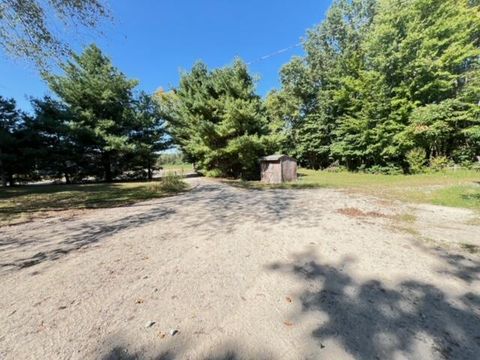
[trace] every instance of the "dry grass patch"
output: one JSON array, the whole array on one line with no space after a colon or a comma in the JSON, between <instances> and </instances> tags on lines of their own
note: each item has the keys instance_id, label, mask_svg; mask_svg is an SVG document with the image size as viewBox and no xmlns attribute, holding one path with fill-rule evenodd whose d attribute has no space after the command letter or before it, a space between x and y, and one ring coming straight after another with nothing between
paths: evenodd
<instances>
[{"instance_id":1,"label":"dry grass patch","mask_svg":"<svg viewBox=\"0 0 480 360\"><path fill-rule=\"evenodd\" d=\"M349 207L350 208L346 208L338 209L337 212L341 214L349 217L358 218L364 217L383 218L387 218L388 216L382 213L374 211L371 211L365 212L357 208Z\"/></svg>"}]
</instances>

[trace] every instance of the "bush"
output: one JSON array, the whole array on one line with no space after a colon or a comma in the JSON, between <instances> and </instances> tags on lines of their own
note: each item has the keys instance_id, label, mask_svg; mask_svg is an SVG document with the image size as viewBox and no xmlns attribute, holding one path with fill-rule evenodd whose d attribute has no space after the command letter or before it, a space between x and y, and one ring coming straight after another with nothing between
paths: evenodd
<instances>
[{"instance_id":1,"label":"bush","mask_svg":"<svg viewBox=\"0 0 480 360\"><path fill-rule=\"evenodd\" d=\"M406 156L406 160L408 164L409 168L409 172L412 174L418 174L424 172L424 167L426 160L426 153L425 149L421 148L415 148L407 152Z\"/></svg>"},{"instance_id":2,"label":"bush","mask_svg":"<svg viewBox=\"0 0 480 360\"><path fill-rule=\"evenodd\" d=\"M154 188L155 190L168 193L174 193L182 191L186 189L187 185L180 176L173 173L168 173L157 183L155 183Z\"/></svg>"},{"instance_id":3,"label":"bush","mask_svg":"<svg viewBox=\"0 0 480 360\"><path fill-rule=\"evenodd\" d=\"M205 172L205 175L208 177L214 177L214 178L218 177L222 177L223 175L222 171L219 169L213 169Z\"/></svg>"},{"instance_id":4,"label":"bush","mask_svg":"<svg viewBox=\"0 0 480 360\"><path fill-rule=\"evenodd\" d=\"M375 165L365 169L364 170L365 173L374 174L396 175L403 174L403 169L400 167L392 164L384 166L376 165Z\"/></svg>"},{"instance_id":5,"label":"bush","mask_svg":"<svg viewBox=\"0 0 480 360\"><path fill-rule=\"evenodd\" d=\"M434 172L439 172L445 170L450 164L451 166L450 161L447 157L443 156L437 156L439 157L432 158L430 161L430 170Z\"/></svg>"},{"instance_id":6,"label":"bush","mask_svg":"<svg viewBox=\"0 0 480 360\"><path fill-rule=\"evenodd\" d=\"M331 164L326 168L323 170L325 171L334 173L343 172L348 170L346 166L340 165L338 161L335 161L335 162Z\"/></svg>"}]
</instances>

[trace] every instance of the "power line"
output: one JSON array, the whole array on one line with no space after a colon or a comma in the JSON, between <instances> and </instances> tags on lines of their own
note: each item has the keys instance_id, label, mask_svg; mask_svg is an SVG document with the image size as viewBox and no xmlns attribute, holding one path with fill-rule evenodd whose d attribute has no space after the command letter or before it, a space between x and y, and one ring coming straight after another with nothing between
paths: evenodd
<instances>
[{"instance_id":1,"label":"power line","mask_svg":"<svg viewBox=\"0 0 480 360\"><path fill-rule=\"evenodd\" d=\"M283 49L278 50L274 52L260 57L247 63L247 65L249 65L262 61L266 60L270 58L286 52L292 49L299 47L303 45L300 41L299 43L296 44Z\"/></svg>"}]
</instances>

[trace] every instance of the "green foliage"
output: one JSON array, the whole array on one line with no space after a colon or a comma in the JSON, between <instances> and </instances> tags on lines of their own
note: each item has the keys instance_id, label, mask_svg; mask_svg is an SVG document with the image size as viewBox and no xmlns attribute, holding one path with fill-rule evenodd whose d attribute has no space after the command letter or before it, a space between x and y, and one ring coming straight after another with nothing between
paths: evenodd
<instances>
[{"instance_id":1,"label":"green foliage","mask_svg":"<svg viewBox=\"0 0 480 360\"><path fill-rule=\"evenodd\" d=\"M42 70L50 60L57 60L69 53L70 48L65 40L65 28L72 28L76 30L91 28L95 28L102 19L109 17L109 11L102 0L57 0L53 1L27 0L0 0L0 46L7 54L28 59L32 61Z\"/></svg>"},{"instance_id":2,"label":"green foliage","mask_svg":"<svg viewBox=\"0 0 480 360\"><path fill-rule=\"evenodd\" d=\"M0 96L0 185L5 187L8 183L11 187L17 182L21 182L35 179L39 176L35 171L36 148L38 148L38 137L32 129L30 125L32 121L28 116L18 109L13 99L6 99Z\"/></svg>"},{"instance_id":3,"label":"green foliage","mask_svg":"<svg viewBox=\"0 0 480 360\"><path fill-rule=\"evenodd\" d=\"M178 151L177 152L169 153L164 153L160 154L158 158L157 163L159 166L168 164L169 165L181 165L185 163L185 158L183 153Z\"/></svg>"},{"instance_id":4,"label":"green foliage","mask_svg":"<svg viewBox=\"0 0 480 360\"><path fill-rule=\"evenodd\" d=\"M415 148L411 150L409 150L406 154L406 161L408 165L409 169L410 174L417 174L422 173L425 169L424 170L426 159L426 153L425 149L421 148Z\"/></svg>"},{"instance_id":5,"label":"green foliage","mask_svg":"<svg viewBox=\"0 0 480 360\"><path fill-rule=\"evenodd\" d=\"M0 177L3 186L19 182L40 179L65 179L67 183L81 181L87 178L101 178L109 182L116 178L152 178L158 153L170 146L158 104L152 97L142 92L135 96L132 91L138 82L126 78L96 46L89 46L82 55L72 55L72 61L63 65L64 75L45 75L50 86L61 99L57 101L47 97L32 101L34 116L28 117L16 108L13 101L0 98Z\"/></svg>"},{"instance_id":6,"label":"green foliage","mask_svg":"<svg viewBox=\"0 0 480 360\"><path fill-rule=\"evenodd\" d=\"M432 158L430 161L430 165L429 169L434 172L437 172L444 171L449 165L450 167L451 163L449 159L445 156L439 156Z\"/></svg>"},{"instance_id":7,"label":"green foliage","mask_svg":"<svg viewBox=\"0 0 480 360\"><path fill-rule=\"evenodd\" d=\"M416 147L425 148L427 158L442 156L466 163L480 153L480 59L480 10L477 3L453 0L336 0L333 4L323 23L308 32L304 45L306 53L305 58L295 58L281 70L282 88L272 96L285 99L285 105L268 103L270 116L278 122L282 119L288 132L283 136L291 140L292 151L304 166L315 168L324 167L337 160L350 169L387 168L393 165L399 169L407 161L407 152Z\"/></svg>"},{"instance_id":8,"label":"green foliage","mask_svg":"<svg viewBox=\"0 0 480 360\"><path fill-rule=\"evenodd\" d=\"M214 173L221 176L250 178L258 176L258 157L263 155L268 147L273 146L274 142L267 137L268 130L263 105L260 98L254 93L254 81L248 72L245 63L237 59L231 66L211 71L202 63L197 63L192 69L190 73L183 73L178 88L170 93L158 93L157 98L161 106L164 117L169 122L169 129L175 141L186 156L187 160L193 162L198 170L210 174Z\"/></svg>"},{"instance_id":9,"label":"green foliage","mask_svg":"<svg viewBox=\"0 0 480 360\"><path fill-rule=\"evenodd\" d=\"M389 164L385 165L373 165L369 167L364 169L364 172L370 174L374 174L393 175L399 175L403 173L403 169L400 167L396 165L392 164Z\"/></svg>"},{"instance_id":10,"label":"green foliage","mask_svg":"<svg viewBox=\"0 0 480 360\"><path fill-rule=\"evenodd\" d=\"M166 193L176 193L184 190L187 188L187 184L184 182L180 176L173 173L167 173L159 182L154 184L154 188L161 192Z\"/></svg>"},{"instance_id":11,"label":"green foliage","mask_svg":"<svg viewBox=\"0 0 480 360\"><path fill-rule=\"evenodd\" d=\"M91 166L88 172L107 181L111 181L126 170L141 175L146 168L145 177L152 178L157 152L166 149L170 144L165 140L165 129L158 105L149 95L142 93L136 98L132 95L138 81L127 79L95 45L91 45L80 55L72 54L72 61L63 64L64 75L45 75L51 88L61 99L71 114L68 125L82 149L82 153Z\"/></svg>"}]
</instances>

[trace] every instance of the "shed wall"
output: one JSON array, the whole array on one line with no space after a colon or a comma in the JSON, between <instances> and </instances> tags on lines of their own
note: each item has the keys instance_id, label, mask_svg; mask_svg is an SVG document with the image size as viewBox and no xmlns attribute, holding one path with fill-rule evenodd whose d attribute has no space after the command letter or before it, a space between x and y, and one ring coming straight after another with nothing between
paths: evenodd
<instances>
[{"instance_id":1,"label":"shed wall","mask_svg":"<svg viewBox=\"0 0 480 360\"><path fill-rule=\"evenodd\" d=\"M282 180L285 181L296 181L297 179L297 165L296 161L290 159L286 159L282 161Z\"/></svg>"},{"instance_id":2,"label":"shed wall","mask_svg":"<svg viewBox=\"0 0 480 360\"><path fill-rule=\"evenodd\" d=\"M267 183L281 183L282 181L282 167L280 162L262 162L261 165L261 181Z\"/></svg>"}]
</instances>

